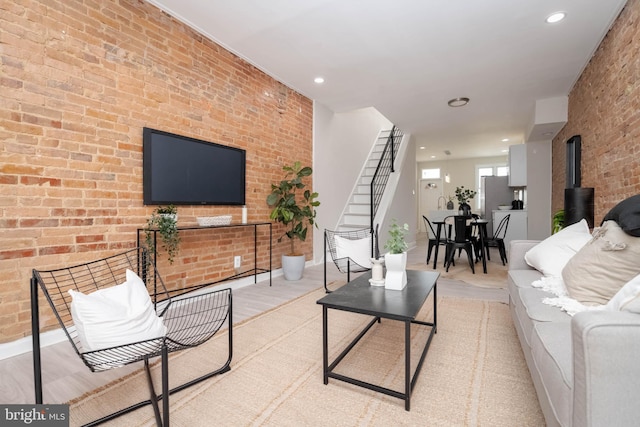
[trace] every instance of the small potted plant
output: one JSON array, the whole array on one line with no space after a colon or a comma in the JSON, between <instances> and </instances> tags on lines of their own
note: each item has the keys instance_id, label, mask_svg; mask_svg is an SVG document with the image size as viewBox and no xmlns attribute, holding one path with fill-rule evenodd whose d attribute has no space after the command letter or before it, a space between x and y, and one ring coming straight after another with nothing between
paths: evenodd
<instances>
[{"instance_id":1,"label":"small potted plant","mask_svg":"<svg viewBox=\"0 0 640 427\"><path fill-rule=\"evenodd\" d=\"M384 247L389 251L385 256L385 265L387 270L385 280L385 289L401 290L406 286L407 280L406 272L407 252L408 246L405 240L405 237L409 230L409 226L406 223L402 226L398 225L395 219L393 219L389 231L389 237Z\"/></svg>"},{"instance_id":2,"label":"small potted plant","mask_svg":"<svg viewBox=\"0 0 640 427\"><path fill-rule=\"evenodd\" d=\"M177 208L173 204L166 207L161 206L155 209L152 214L148 219L145 231L146 246L150 254L156 253L155 252L157 242L154 241L156 231L160 236L162 247L167 253L169 263L172 264L176 255L179 251L180 236L177 227Z\"/></svg>"},{"instance_id":3,"label":"small potted plant","mask_svg":"<svg viewBox=\"0 0 640 427\"><path fill-rule=\"evenodd\" d=\"M267 198L267 204L273 208L269 218L283 224L288 230L278 239L280 243L285 236L290 240L290 251L282 256L282 268L286 280L298 280L302 277L305 261L305 255L296 251L295 246L295 240L305 241L309 225L318 227L315 222L316 212L314 208L321 204L316 200L318 193L305 189L303 178L310 176L312 172L312 167L302 167L300 162L296 162L291 166L284 166L283 171L285 172L284 179L277 184L271 184L271 193Z\"/></svg>"},{"instance_id":4,"label":"small potted plant","mask_svg":"<svg viewBox=\"0 0 640 427\"><path fill-rule=\"evenodd\" d=\"M469 216L471 215L471 207L468 203L468 201L474 198L477 193L476 191L470 189L466 189L462 186L460 187L456 187L455 194L457 199L459 203L459 210L462 215Z\"/></svg>"}]
</instances>

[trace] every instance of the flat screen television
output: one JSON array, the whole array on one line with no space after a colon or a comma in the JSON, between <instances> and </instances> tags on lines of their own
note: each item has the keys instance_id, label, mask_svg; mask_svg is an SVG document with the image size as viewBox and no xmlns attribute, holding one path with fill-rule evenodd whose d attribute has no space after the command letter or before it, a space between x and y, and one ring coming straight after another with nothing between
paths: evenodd
<instances>
[{"instance_id":1,"label":"flat screen television","mask_svg":"<svg viewBox=\"0 0 640 427\"><path fill-rule=\"evenodd\" d=\"M245 205L245 176L246 154L244 150L144 127L143 132L143 200L145 205Z\"/></svg>"}]
</instances>

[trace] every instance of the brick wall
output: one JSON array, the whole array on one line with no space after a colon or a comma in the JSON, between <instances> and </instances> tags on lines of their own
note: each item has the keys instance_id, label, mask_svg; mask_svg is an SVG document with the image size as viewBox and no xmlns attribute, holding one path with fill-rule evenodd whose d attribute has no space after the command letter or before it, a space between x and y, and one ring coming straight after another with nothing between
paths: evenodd
<instances>
[{"instance_id":1,"label":"brick wall","mask_svg":"<svg viewBox=\"0 0 640 427\"><path fill-rule=\"evenodd\" d=\"M27 0L0 4L0 241L0 343L30 335L29 281L31 269L56 268L109 255L136 245L136 230L144 225L153 208L142 205L142 128L146 126L247 150L247 203L249 221L268 221L269 209L265 201L271 183L281 180L281 166L297 160L310 165L312 161L312 101L293 91L146 2L139 0ZM252 263L253 240L246 232L235 230L182 233L182 252L172 267L162 260L159 267L164 278L176 286L199 283L233 273L233 255L243 255L244 266ZM179 224L194 224L196 216L231 214L240 221L240 207L179 207ZM288 245L275 241L282 230L274 227L274 267L280 267L280 255ZM52 316L42 300L41 310L49 326ZM310 259L312 238L301 246Z\"/></svg>"},{"instance_id":2,"label":"brick wall","mask_svg":"<svg viewBox=\"0 0 640 427\"><path fill-rule=\"evenodd\" d=\"M568 123L553 141L553 212L564 207L566 142L572 135L582 135L582 187L595 187L595 224L599 225L603 217L615 204L629 196L640 193L640 62L639 58L640 40L640 0L630 0L627 4L580 77L569 95L569 112Z\"/></svg>"}]
</instances>

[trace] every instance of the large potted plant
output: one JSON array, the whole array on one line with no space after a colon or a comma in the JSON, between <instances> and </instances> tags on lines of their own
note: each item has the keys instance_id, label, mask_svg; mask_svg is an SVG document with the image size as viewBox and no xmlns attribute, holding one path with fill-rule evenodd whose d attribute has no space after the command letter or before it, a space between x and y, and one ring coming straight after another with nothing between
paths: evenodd
<instances>
[{"instance_id":1,"label":"large potted plant","mask_svg":"<svg viewBox=\"0 0 640 427\"><path fill-rule=\"evenodd\" d=\"M316 212L314 208L321 204L316 200L318 193L305 189L306 185L303 181L304 177L309 177L312 173L312 167L302 167L300 162L296 162L291 166L284 166L285 178L277 184L271 184L271 193L267 198L267 204L273 208L269 218L283 224L288 229L277 241L281 242L286 236L290 241L290 250L282 256L282 268L286 280L299 280L302 276L306 259L304 254L296 251L295 240L305 241L309 225L318 227L315 222Z\"/></svg>"},{"instance_id":2,"label":"large potted plant","mask_svg":"<svg viewBox=\"0 0 640 427\"><path fill-rule=\"evenodd\" d=\"M459 203L459 210L462 215L469 216L471 215L471 207L468 202L476 196L477 192L473 190L467 189L463 186L457 188L456 186L455 195Z\"/></svg>"},{"instance_id":3,"label":"large potted plant","mask_svg":"<svg viewBox=\"0 0 640 427\"><path fill-rule=\"evenodd\" d=\"M385 280L385 289L402 290L407 284L406 266L407 260L407 252L408 246L405 240L405 237L409 230L409 226L406 223L402 226L398 225L394 218L390 227L388 239L384 246L389 252L385 254L385 265L387 270Z\"/></svg>"},{"instance_id":4,"label":"large potted plant","mask_svg":"<svg viewBox=\"0 0 640 427\"><path fill-rule=\"evenodd\" d=\"M177 208L173 204L166 207L161 206L155 209L152 214L148 219L145 229L145 237L147 249L151 255L155 253L157 244L154 240L155 233L159 233L162 247L167 253L169 263L172 264L176 255L179 251L180 236L177 227Z\"/></svg>"}]
</instances>

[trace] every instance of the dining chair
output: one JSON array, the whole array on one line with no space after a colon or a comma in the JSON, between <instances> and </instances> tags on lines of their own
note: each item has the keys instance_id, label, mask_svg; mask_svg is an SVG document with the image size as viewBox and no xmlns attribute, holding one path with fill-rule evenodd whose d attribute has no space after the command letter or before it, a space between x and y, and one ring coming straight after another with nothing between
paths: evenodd
<instances>
[{"instance_id":1,"label":"dining chair","mask_svg":"<svg viewBox=\"0 0 640 427\"><path fill-rule=\"evenodd\" d=\"M445 221L451 217L453 221L453 234L448 227L444 227L447 241L446 246L446 254L445 263L446 271L448 272L450 265L454 263L454 257L456 250L465 250L472 271L475 275L474 261L473 259L474 249L473 242L471 238L471 228L468 224L469 216L456 215L445 218Z\"/></svg>"},{"instance_id":2,"label":"dining chair","mask_svg":"<svg viewBox=\"0 0 640 427\"><path fill-rule=\"evenodd\" d=\"M485 239L484 243L485 247L485 252L489 261L490 259L490 254L489 247L497 247L499 251L500 257L503 265L505 265L507 261L506 250L504 240L507 230L510 217L510 214L507 214L500 222L493 236L493 237Z\"/></svg>"},{"instance_id":3,"label":"dining chair","mask_svg":"<svg viewBox=\"0 0 640 427\"><path fill-rule=\"evenodd\" d=\"M446 239L444 236L440 236L440 239L438 240L436 231L434 229L432 224L427 217L423 215L423 219L425 223L425 227L428 234L428 247L426 259L426 264L430 264L429 263L433 248L438 245L446 246Z\"/></svg>"}]
</instances>

